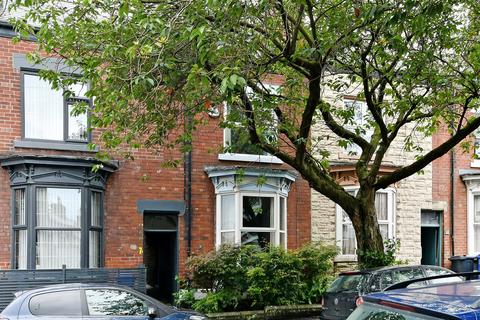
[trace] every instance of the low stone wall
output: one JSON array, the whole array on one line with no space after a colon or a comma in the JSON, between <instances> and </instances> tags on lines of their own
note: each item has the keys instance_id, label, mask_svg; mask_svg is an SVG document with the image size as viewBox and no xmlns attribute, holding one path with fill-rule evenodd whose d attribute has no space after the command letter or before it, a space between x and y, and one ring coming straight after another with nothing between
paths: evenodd
<instances>
[{"instance_id":1,"label":"low stone wall","mask_svg":"<svg viewBox=\"0 0 480 320\"><path fill-rule=\"evenodd\" d=\"M226 312L223 313L207 314L208 319L222 320L241 319L298 319L302 317L319 316L323 308L321 304L313 304L311 305L303 305L281 306L267 306L264 310L252 311Z\"/></svg>"}]
</instances>

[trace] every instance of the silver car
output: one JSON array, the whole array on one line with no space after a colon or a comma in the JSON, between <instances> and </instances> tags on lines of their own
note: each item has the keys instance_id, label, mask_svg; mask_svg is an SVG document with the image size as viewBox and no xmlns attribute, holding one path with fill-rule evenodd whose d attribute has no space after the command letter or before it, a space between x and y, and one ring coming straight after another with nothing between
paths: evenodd
<instances>
[{"instance_id":1,"label":"silver car","mask_svg":"<svg viewBox=\"0 0 480 320\"><path fill-rule=\"evenodd\" d=\"M8 305L0 314L0 319L37 319L41 316L45 319L92 319L101 320L114 319L137 320L155 319L170 320L176 319L180 320L198 320L207 318L192 312L180 311L127 287L96 284L63 284L61 285L54 285L18 293L17 298Z\"/></svg>"}]
</instances>

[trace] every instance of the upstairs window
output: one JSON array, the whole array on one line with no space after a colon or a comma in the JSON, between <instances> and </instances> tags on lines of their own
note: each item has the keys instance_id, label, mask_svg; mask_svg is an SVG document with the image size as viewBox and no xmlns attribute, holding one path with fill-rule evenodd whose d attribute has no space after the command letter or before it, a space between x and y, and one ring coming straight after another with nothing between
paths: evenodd
<instances>
[{"instance_id":1,"label":"upstairs window","mask_svg":"<svg viewBox=\"0 0 480 320\"><path fill-rule=\"evenodd\" d=\"M351 122L346 124L347 129L352 131L366 140L369 141L373 134L373 130L368 123L370 115L367 105L365 101L351 100L344 100L345 110L352 112L353 114ZM350 142L347 147L346 150L347 153L353 155L361 155L362 149L356 143Z\"/></svg>"},{"instance_id":2,"label":"upstairs window","mask_svg":"<svg viewBox=\"0 0 480 320\"><path fill-rule=\"evenodd\" d=\"M224 111L225 118L228 124L224 131L224 145L225 153L219 156L219 160L249 161L278 163L282 163L278 158L274 157L267 153L259 147L251 143L249 133L247 129L247 120L245 116L244 111L236 106L226 105ZM255 115L258 133L271 144L275 144L278 142L277 119L274 109L275 101L267 101L261 96L252 93L252 89L246 88L252 102L254 108L260 105L269 103L272 105L262 107ZM279 86L268 85L264 85L267 91L274 93L278 91Z\"/></svg>"},{"instance_id":3,"label":"upstairs window","mask_svg":"<svg viewBox=\"0 0 480 320\"><path fill-rule=\"evenodd\" d=\"M41 79L39 75L35 73L23 72L23 95L24 117L24 139L32 139L54 141L81 142L88 142L89 138L88 129L88 118L86 113L78 115L71 114L75 103L84 103L89 104L89 99L84 95L88 87L84 84L79 84L73 85L69 90L73 93L67 97L62 90L53 89L48 81Z\"/></svg>"}]
</instances>

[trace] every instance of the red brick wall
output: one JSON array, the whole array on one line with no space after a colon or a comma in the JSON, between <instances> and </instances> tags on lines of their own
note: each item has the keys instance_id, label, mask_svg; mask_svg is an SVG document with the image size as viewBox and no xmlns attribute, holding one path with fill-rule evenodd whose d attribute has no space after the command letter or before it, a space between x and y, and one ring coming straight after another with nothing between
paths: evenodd
<instances>
[{"instance_id":1,"label":"red brick wall","mask_svg":"<svg viewBox=\"0 0 480 320\"><path fill-rule=\"evenodd\" d=\"M446 208L443 214L443 264L448 267L452 264L447 259L453 255L462 255L467 254L467 189L459 174L459 169L471 169L472 154L464 153L460 147L456 147L454 150L455 167L454 172L454 189L455 193L454 200L454 231L452 235L451 231L451 167L452 151L433 162L433 176L432 191L433 191L432 200L446 203ZM433 147L436 147L449 138L449 133L443 128L438 133L433 136ZM452 250L452 236L454 240L454 250Z\"/></svg>"},{"instance_id":2,"label":"red brick wall","mask_svg":"<svg viewBox=\"0 0 480 320\"><path fill-rule=\"evenodd\" d=\"M107 267L134 267L144 263L140 248L143 247L143 217L137 212L136 203L139 199L183 200L183 167L172 169L162 168L161 164L164 159L163 154L155 154L147 150L140 150L135 153L135 161L121 160L119 170L110 176L105 193L105 263ZM218 126L218 120L210 119L209 124L195 134L193 147L192 199L193 203L192 234L192 253L208 252L214 248L215 236L215 195L213 184L204 171L205 166L220 165L246 165L246 163L235 163L218 160L218 151L223 139L223 132ZM0 37L0 155L15 154L48 154L59 155L92 156L91 153L15 148L12 141L21 139L22 128L20 106L20 70L14 70L12 58L14 53L27 53L35 47L33 42L22 42L13 46L11 39ZM310 190L308 184L299 177L291 189L288 199L288 248L295 248L310 240ZM11 210L10 206L11 194L7 170L1 169L0 184L0 220L2 224L2 231L0 235L0 268L9 267L11 240ZM186 253L185 228L183 218L179 218L180 266L182 271ZM274 168L287 168L282 165L270 165Z\"/></svg>"}]
</instances>

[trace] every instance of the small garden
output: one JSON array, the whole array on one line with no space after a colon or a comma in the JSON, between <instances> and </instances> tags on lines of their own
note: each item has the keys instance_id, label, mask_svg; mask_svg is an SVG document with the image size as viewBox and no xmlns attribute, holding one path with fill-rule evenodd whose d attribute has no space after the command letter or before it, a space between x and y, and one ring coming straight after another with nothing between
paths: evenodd
<instances>
[{"instance_id":1,"label":"small garden","mask_svg":"<svg viewBox=\"0 0 480 320\"><path fill-rule=\"evenodd\" d=\"M181 307L191 308L202 313L214 313L232 311L259 310L269 306L277 306L311 304L318 303L322 295L333 278L333 259L337 253L337 249L333 246L327 246L320 243L312 243L295 250L287 250L277 247L269 247L262 249L254 245L240 246L223 246L218 250L201 255L191 257L187 263L187 273L190 277L181 281L181 289L176 295L176 304ZM201 299L197 299L200 293Z\"/></svg>"}]
</instances>

